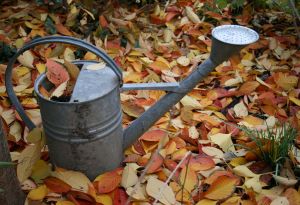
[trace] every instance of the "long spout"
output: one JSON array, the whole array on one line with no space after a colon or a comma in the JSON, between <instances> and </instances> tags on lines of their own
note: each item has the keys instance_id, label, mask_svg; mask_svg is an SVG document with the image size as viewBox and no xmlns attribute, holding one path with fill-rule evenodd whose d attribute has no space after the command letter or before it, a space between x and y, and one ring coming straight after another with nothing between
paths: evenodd
<instances>
[{"instance_id":1,"label":"long spout","mask_svg":"<svg viewBox=\"0 0 300 205\"><path fill-rule=\"evenodd\" d=\"M136 120L131 123L124 131L124 143L123 145L124 149L128 147L134 143L137 139L140 136L144 133L171 108L177 103L190 91L212 71L213 71L216 66L210 58L206 59L201 65L186 78L180 82L179 91L177 92L169 92L151 107L147 110Z\"/></svg>"},{"instance_id":2,"label":"long spout","mask_svg":"<svg viewBox=\"0 0 300 205\"><path fill-rule=\"evenodd\" d=\"M173 106L177 103L190 91L212 71L213 71L216 66L229 59L234 53L238 53L241 49L250 44L258 40L259 36L256 32L248 28L240 26L234 25L224 25L215 28L212 32L212 47L210 57L206 60L194 71L180 83L178 91L173 91L168 93L164 96L155 104L146 111L137 119L130 124L124 131L124 140L123 147L124 149L128 147L136 141L138 137L144 133L160 118Z\"/></svg>"}]
</instances>

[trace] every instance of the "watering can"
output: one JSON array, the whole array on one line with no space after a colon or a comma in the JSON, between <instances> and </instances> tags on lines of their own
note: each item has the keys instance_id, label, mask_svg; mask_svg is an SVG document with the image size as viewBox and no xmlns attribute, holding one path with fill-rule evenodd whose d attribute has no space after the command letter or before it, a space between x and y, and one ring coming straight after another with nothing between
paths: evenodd
<instances>
[{"instance_id":1,"label":"watering can","mask_svg":"<svg viewBox=\"0 0 300 205\"><path fill-rule=\"evenodd\" d=\"M248 28L236 25L224 25L212 29L212 45L210 57L197 67L192 73L179 83L159 83L123 84L122 77L122 72L113 60L105 53L87 42L72 37L60 36L52 36L35 39L28 43L15 54L9 61L6 72L5 80L8 96L28 128L32 130L35 126L26 114L14 92L11 79L13 66L18 56L37 45L52 43L60 43L73 45L93 53L102 59L106 64L105 68L92 70L86 68L98 62L92 61L74 61L81 69L69 102L59 102L47 99L38 91L41 85L48 91L54 86L47 79L45 74L41 74L35 82L34 87L40 108L43 126L46 136L51 163L60 167L83 172L91 179L102 173L113 169L119 166L123 158L123 151L131 145L173 106L177 103L217 66L246 46L258 40L259 36L256 32ZM122 126L122 113L120 99L120 92L124 90L164 90L168 92L151 107L144 112L140 117L132 122L125 130Z\"/></svg>"}]
</instances>

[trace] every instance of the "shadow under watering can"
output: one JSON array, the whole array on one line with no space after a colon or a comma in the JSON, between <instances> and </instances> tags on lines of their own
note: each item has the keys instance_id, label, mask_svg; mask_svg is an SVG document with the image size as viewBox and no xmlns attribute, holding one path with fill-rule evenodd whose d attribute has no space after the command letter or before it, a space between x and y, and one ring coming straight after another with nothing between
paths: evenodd
<instances>
[{"instance_id":1,"label":"shadow under watering can","mask_svg":"<svg viewBox=\"0 0 300 205\"><path fill-rule=\"evenodd\" d=\"M84 173L91 179L102 173L113 169L119 166L123 158L123 151L132 144L172 107L177 103L216 67L235 53L239 52L244 47L258 40L259 36L255 31L245 27L234 25L224 25L212 29L212 46L209 58L197 67L192 73L179 83L159 83L123 84L122 77L122 72L116 64L106 53L94 46L82 40L71 37L61 36L51 36L36 39L28 43L15 54L10 60L7 67L5 78L8 96L26 125L31 131L35 126L26 114L13 90L12 80L12 70L17 57L26 51L38 45L50 43L61 43L73 45L91 52L101 58L107 65L104 69L91 70L85 68L98 62L92 61L74 61L81 69L69 102L59 102L47 99L38 91L41 85L48 91L54 86L47 79L45 74L41 74L35 82L34 86L41 112L43 127L45 131L51 162L55 165L68 169L80 171ZM124 90L164 90L168 93L158 101L125 129L122 128L122 113L119 93Z\"/></svg>"}]
</instances>

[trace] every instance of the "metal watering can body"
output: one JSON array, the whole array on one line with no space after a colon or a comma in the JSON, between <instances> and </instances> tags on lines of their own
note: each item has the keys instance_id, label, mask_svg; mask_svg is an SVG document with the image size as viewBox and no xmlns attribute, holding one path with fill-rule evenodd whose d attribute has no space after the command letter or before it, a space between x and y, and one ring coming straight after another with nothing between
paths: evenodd
<instances>
[{"instance_id":1,"label":"metal watering can body","mask_svg":"<svg viewBox=\"0 0 300 205\"><path fill-rule=\"evenodd\" d=\"M99 56L108 65L104 68L96 71L91 71L85 68L89 65L96 63L89 61L79 61L73 62L81 67L81 71L76 82L70 102L58 102L47 99L39 92L39 87L42 86L46 89L51 89L52 85L48 83L45 74L40 75L35 83L34 87L40 107L43 125L47 140L51 162L56 165L65 168L84 172L88 177L92 179L101 173L111 170L119 166L123 158L123 150L131 145L174 105L178 102L218 65L229 58L234 53L236 53L249 44L254 42L258 39L258 35L254 30L239 26L228 25L216 27L212 32L212 49L210 57L201 64L192 73L179 83L122 84L122 73L114 61L103 52L94 46L84 41L71 37L53 36L36 39L28 43L15 54L8 64L5 77L8 96L14 105L19 114L29 129L33 129L35 126L26 114L15 94L12 88L12 69L17 57L25 51L37 45L49 43L64 43L74 45L87 50ZM159 89L168 91L168 93L164 96L124 130L122 126L122 114L120 100L120 92L123 90L131 90L135 89Z\"/></svg>"}]
</instances>

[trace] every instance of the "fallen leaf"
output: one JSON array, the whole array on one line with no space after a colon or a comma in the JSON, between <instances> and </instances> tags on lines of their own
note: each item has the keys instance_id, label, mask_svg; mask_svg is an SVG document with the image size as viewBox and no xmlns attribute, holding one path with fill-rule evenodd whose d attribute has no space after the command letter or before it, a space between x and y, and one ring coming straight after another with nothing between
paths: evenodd
<instances>
[{"instance_id":1,"label":"fallen leaf","mask_svg":"<svg viewBox=\"0 0 300 205\"><path fill-rule=\"evenodd\" d=\"M41 144L39 143L35 144L33 144L26 146L24 150L21 153L18 160L17 171L17 175L20 182L23 182L31 175L34 164L40 159L41 153Z\"/></svg>"},{"instance_id":2,"label":"fallen leaf","mask_svg":"<svg viewBox=\"0 0 300 205\"><path fill-rule=\"evenodd\" d=\"M241 166L236 166L233 170L234 173L239 176L246 177L256 177L257 175L252 172L248 167L244 165L239 165Z\"/></svg>"},{"instance_id":3,"label":"fallen leaf","mask_svg":"<svg viewBox=\"0 0 300 205\"><path fill-rule=\"evenodd\" d=\"M133 186L138 182L137 169L139 166L137 164L133 163L128 163L125 167L122 174L121 185L123 187L126 189L127 188Z\"/></svg>"},{"instance_id":4,"label":"fallen leaf","mask_svg":"<svg viewBox=\"0 0 300 205\"><path fill-rule=\"evenodd\" d=\"M149 166L148 171L147 169L147 174L153 173L157 171L162 166L164 159L160 154L155 154L157 155L153 156L153 159L150 165Z\"/></svg>"},{"instance_id":5,"label":"fallen leaf","mask_svg":"<svg viewBox=\"0 0 300 205\"><path fill-rule=\"evenodd\" d=\"M235 151L235 147L234 146L231 138L231 134L228 134L219 133L209 136L209 138L212 142L216 144L220 147L221 147L224 152L233 151L233 152Z\"/></svg>"},{"instance_id":6,"label":"fallen leaf","mask_svg":"<svg viewBox=\"0 0 300 205\"><path fill-rule=\"evenodd\" d=\"M289 202L286 197L279 197L275 199L271 202L271 204L269 205L289 205Z\"/></svg>"},{"instance_id":7,"label":"fallen leaf","mask_svg":"<svg viewBox=\"0 0 300 205\"><path fill-rule=\"evenodd\" d=\"M233 194L235 190L236 187L235 186L236 180L227 176L221 176L211 184L211 185L205 193L204 191L204 197L213 200L221 200L227 198Z\"/></svg>"},{"instance_id":8,"label":"fallen leaf","mask_svg":"<svg viewBox=\"0 0 300 205\"><path fill-rule=\"evenodd\" d=\"M139 138L141 140L153 142L158 142L165 136L167 136L167 132L162 130L156 129L154 130L152 130L148 131Z\"/></svg>"},{"instance_id":9,"label":"fallen leaf","mask_svg":"<svg viewBox=\"0 0 300 205\"><path fill-rule=\"evenodd\" d=\"M56 87L65 82L69 80L69 75L66 69L60 64L50 59L47 59L46 65L47 69L47 73L46 74L49 81L53 83Z\"/></svg>"},{"instance_id":10,"label":"fallen leaf","mask_svg":"<svg viewBox=\"0 0 300 205\"><path fill-rule=\"evenodd\" d=\"M293 188L290 188L286 189L283 195L285 197L286 197L289 202L290 205L299 205L300 203L300 193L298 192Z\"/></svg>"},{"instance_id":11,"label":"fallen leaf","mask_svg":"<svg viewBox=\"0 0 300 205\"><path fill-rule=\"evenodd\" d=\"M107 172L98 176L94 181L98 183L98 193L102 194L111 192L112 191L118 187L120 185L122 177L121 176L116 170L112 170L114 171Z\"/></svg>"},{"instance_id":12,"label":"fallen leaf","mask_svg":"<svg viewBox=\"0 0 300 205\"><path fill-rule=\"evenodd\" d=\"M31 178L37 183L41 183L43 179L49 176L50 174L51 169L50 168L48 164L43 160L39 160L33 165L32 169Z\"/></svg>"},{"instance_id":13,"label":"fallen leaf","mask_svg":"<svg viewBox=\"0 0 300 205\"><path fill-rule=\"evenodd\" d=\"M56 169L55 171L51 173L52 176L57 178L63 181L72 187L72 188L80 191L86 193L88 192L88 188L89 184L91 184L90 180L82 173L80 172L70 170Z\"/></svg>"},{"instance_id":14,"label":"fallen leaf","mask_svg":"<svg viewBox=\"0 0 300 205\"><path fill-rule=\"evenodd\" d=\"M32 200L40 200L45 199L43 198L47 195L48 191L47 187L44 185L42 185L37 188L32 190L28 193L27 197Z\"/></svg>"},{"instance_id":15,"label":"fallen leaf","mask_svg":"<svg viewBox=\"0 0 300 205\"><path fill-rule=\"evenodd\" d=\"M189 19L190 20L194 23L200 23L201 21L198 16L199 15L195 14L192 8L188 6L186 6L185 9L186 14Z\"/></svg>"},{"instance_id":16,"label":"fallen leaf","mask_svg":"<svg viewBox=\"0 0 300 205\"><path fill-rule=\"evenodd\" d=\"M34 57L31 51L29 50L26 51L17 58L18 61L24 66L30 68L34 68L33 64L34 58Z\"/></svg>"},{"instance_id":17,"label":"fallen leaf","mask_svg":"<svg viewBox=\"0 0 300 205\"><path fill-rule=\"evenodd\" d=\"M235 105L233 109L234 109L235 115L238 117L244 117L248 116L248 109L243 102L242 100L241 102Z\"/></svg>"},{"instance_id":18,"label":"fallen leaf","mask_svg":"<svg viewBox=\"0 0 300 205\"><path fill-rule=\"evenodd\" d=\"M156 199L162 203L166 205L170 205L175 204L176 200L175 199L175 195L171 188L168 185L161 181L153 177L150 177L146 186L146 191L148 195Z\"/></svg>"},{"instance_id":19,"label":"fallen leaf","mask_svg":"<svg viewBox=\"0 0 300 205\"><path fill-rule=\"evenodd\" d=\"M44 180L44 184L52 191L56 193L66 193L71 190L72 187L70 185L59 179L54 177L49 177Z\"/></svg>"},{"instance_id":20,"label":"fallen leaf","mask_svg":"<svg viewBox=\"0 0 300 205\"><path fill-rule=\"evenodd\" d=\"M182 188L186 189L190 194L192 190L194 190L198 182L198 178L196 172L190 167L192 166L186 165L188 166L184 166L180 173L180 179L179 177L180 184L184 187Z\"/></svg>"}]
</instances>

